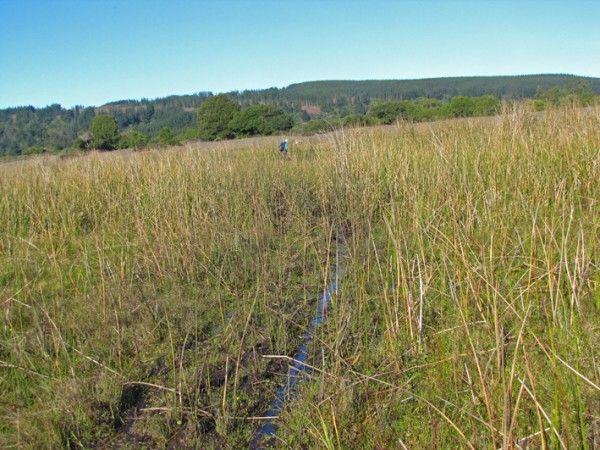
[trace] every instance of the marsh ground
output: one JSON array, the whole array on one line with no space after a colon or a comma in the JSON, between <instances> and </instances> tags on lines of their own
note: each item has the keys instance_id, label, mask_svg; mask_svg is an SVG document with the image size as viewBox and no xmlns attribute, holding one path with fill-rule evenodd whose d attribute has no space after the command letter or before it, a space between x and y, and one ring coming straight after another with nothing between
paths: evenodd
<instances>
[{"instance_id":1,"label":"marsh ground","mask_svg":"<svg viewBox=\"0 0 600 450\"><path fill-rule=\"evenodd\" d=\"M497 118L350 130L293 142L290 159L282 162L275 147L278 137L132 152L94 153L72 158L36 158L0 167L0 289L3 313L0 347L0 445L7 448L78 448L161 447L244 448L249 444L276 389L287 373L287 361L262 355L294 356L314 313L319 293L331 282L331 261L338 229L347 232L347 265L342 285L311 347L311 364L319 370L280 416L277 445L283 448L450 448L596 448L600 443L598 347L600 320L600 207L600 111L555 110L541 116L519 107Z\"/></svg>"}]
</instances>

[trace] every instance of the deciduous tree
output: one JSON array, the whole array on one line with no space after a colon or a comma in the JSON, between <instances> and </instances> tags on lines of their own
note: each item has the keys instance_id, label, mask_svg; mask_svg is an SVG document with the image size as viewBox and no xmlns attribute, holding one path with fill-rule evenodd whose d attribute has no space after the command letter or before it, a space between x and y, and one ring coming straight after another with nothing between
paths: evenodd
<instances>
[{"instance_id":1,"label":"deciduous tree","mask_svg":"<svg viewBox=\"0 0 600 450\"><path fill-rule=\"evenodd\" d=\"M239 108L226 94L220 94L209 98L197 109L198 134L201 140L214 140L232 137L233 135L229 128L229 124L232 119Z\"/></svg>"},{"instance_id":2,"label":"deciduous tree","mask_svg":"<svg viewBox=\"0 0 600 450\"><path fill-rule=\"evenodd\" d=\"M116 148L119 141L118 124L114 116L105 114L94 117L90 130L92 137L92 144L94 148L102 150L112 150Z\"/></svg>"},{"instance_id":3,"label":"deciduous tree","mask_svg":"<svg viewBox=\"0 0 600 450\"><path fill-rule=\"evenodd\" d=\"M277 131L287 131L293 127L294 121L291 115L285 113L281 107L273 104L268 104L264 105L257 105L249 107L236 113L229 124L230 129L236 136L270 135Z\"/></svg>"}]
</instances>

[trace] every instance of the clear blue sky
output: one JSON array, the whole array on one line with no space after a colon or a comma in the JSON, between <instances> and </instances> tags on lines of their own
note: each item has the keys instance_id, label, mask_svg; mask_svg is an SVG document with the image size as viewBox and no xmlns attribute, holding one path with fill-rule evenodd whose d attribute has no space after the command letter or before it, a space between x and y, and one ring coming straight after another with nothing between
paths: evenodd
<instances>
[{"instance_id":1,"label":"clear blue sky","mask_svg":"<svg viewBox=\"0 0 600 450\"><path fill-rule=\"evenodd\" d=\"M113 100L163 97L172 94L190 94L202 91L223 92L286 86L296 82L330 79L407 79L449 76L567 73L600 77L600 0L362 0L0 0L0 108L21 105L44 106L50 104L97 106Z\"/></svg>"}]
</instances>

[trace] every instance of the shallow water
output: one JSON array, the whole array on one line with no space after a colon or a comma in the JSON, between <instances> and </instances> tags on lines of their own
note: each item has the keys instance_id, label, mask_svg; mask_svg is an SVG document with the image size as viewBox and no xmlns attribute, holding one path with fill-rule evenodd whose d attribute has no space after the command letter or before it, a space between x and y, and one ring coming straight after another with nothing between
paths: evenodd
<instances>
[{"instance_id":1,"label":"shallow water","mask_svg":"<svg viewBox=\"0 0 600 450\"><path fill-rule=\"evenodd\" d=\"M309 346L313 339L316 328L321 325L328 309L331 307L331 299L334 294L337 294L339 286L338 281L341 275L340 258L344 251L344 247L341 243L341 237L338 237L338 247L332 277L332 281L323 292L319 294L318 308L316 313L307 332L303 338L303 342L294 358L294 365L289 368L288 375L286 381L277 391L268 411L264 415L266 422L257 432L250 446L251 449L257 449L270 446L267 441L273 438L277 434L278 426L275 419L280 415L286 403L296 396L298 383L305 378L311 373L311 368L305 364L309 355Z\"/></svg>"}]
</instances>

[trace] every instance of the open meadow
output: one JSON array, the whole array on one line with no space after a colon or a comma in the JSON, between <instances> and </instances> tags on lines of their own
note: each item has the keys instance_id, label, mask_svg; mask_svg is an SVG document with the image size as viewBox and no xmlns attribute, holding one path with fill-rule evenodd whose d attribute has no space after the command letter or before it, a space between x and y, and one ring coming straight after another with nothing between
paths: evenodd
<instances>
[{"instance_id":1,"label":"open meadow","mask_svg":"<svg viewBox=\"0 0 600 450\"><path fill-rule=\"evenodd\" d=\"M600 449L600 108L552 110L540 115L519 105L497 117L335 131L328 139L291 144L289 159L282 160L274 144L206 149L197 144L129 153L93 152L74 158L39 157L0 166L0 448L249 448L280 385L286 382L286 373L316 312L319 296L331 282L334 262L343 241L344 252L338 292L310 344L308 362L313 368L277 419L278 431L268 444L280 448L525 448Z\"/></svg>"}]
</instances>

